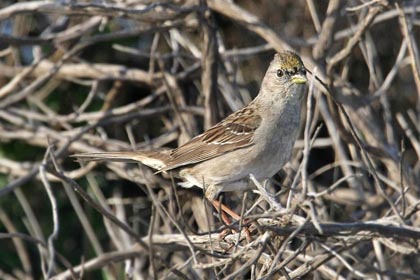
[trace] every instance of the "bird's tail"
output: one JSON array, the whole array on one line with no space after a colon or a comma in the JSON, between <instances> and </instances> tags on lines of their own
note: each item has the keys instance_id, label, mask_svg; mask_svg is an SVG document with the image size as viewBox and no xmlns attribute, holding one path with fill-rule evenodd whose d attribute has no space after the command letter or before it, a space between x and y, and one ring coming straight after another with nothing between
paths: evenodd
<instances>
[{"instance_id":1,"label":"bird's tail","mask_svg":"<svg viewBox=\"0 0 420 280\"><path fill-rule=\"evenodd\" d=\"M159 170L166 167L166 162L168 162L170 150L165 150L161 151L143 151L111 152L106 152L86 153L74 154L70 156L82 162L87 161L103 161L126 162L139 162L152 168Z\"/></svg>"}]
</instances>

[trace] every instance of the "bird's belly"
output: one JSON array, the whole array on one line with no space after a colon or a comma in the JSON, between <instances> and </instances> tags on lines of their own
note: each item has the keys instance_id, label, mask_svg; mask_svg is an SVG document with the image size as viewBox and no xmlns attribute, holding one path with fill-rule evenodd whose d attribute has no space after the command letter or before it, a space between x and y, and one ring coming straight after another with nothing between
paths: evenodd
<instances>
[{"instance_id":1,"label":"bird's belly","mask_svg":"<svg viewBox=\"0 0 420 280\"><path fill-rule=\"evenodd\" d=\"M202 188L202 182L207 185L221 184L225 184L249 179L249 175L252 174L258 179L262 180L271 177L281 169L285 163L289 160L293 143L287 145L287 147L279 147L274 145L266 148L267 149L271 149L267 152L249 148L237 150L232 152L221 160L221 158L215 158L199 164L191 168L188 173L193 175L196 179L196 183Z\"/></svg>"}]
</instances>

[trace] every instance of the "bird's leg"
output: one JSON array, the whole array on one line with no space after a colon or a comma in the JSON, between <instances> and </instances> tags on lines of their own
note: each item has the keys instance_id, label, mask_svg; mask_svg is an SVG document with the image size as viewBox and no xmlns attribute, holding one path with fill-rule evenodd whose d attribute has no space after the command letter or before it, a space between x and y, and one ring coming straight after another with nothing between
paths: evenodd
<instances>
[{"instance_id":1,"label":"bird's leg","mask_svg":"<svg viewBox=\"0 0 420 280\"><path fill-rule=\"evenodd\" d=\"M241 217L241 216L236 213L231 209L227 206L218 200L214 199L210 201L214 207L221 216L221 217L223 221L228 227L232 223L227 215L227 214L236 220L240 221ZM248 242L252 242L252 238L249 230L247 226L244 227L245 236ZM223 231L220 235L221 240L222 239L227 235L227 231ZM231 228L227 229L229 230L233 230L235 233L235 230Z\"/></svg>"},{"instance_id":2,"label":"bird's leg","mask_svg":"<svg viewBox=\"0 0 420 280\"><path fill-rule=\"evenodd\" d=\"M222 220L225 224L231 231L236 232L233 228L230 227L231 223L231 221L228 216L228 215L239 222L241 220L241 216L236 213L231 209L220 201L216 199L216 198L222 189L223 187L219 185L209 185L205 190L205 195L207 199L211 202L213 206L220 215ZM248 228L244 226L245 232L245 234L248 241L252 241L250 233ZM222 240L224 236L226 236L227 232L222 232L220 236Z\"/></svg>"},{"instance_id":3,"label":"bird's leg","mask_svg":"<svg viewBox=\"0 0 420 280\"><path fill-rule=\"evenodd\" d=\"M216 199L214 199L211 201L213 206L215 207L217 211L222 210L222 212L225 215L221 214L223 219L225 223L227 221L224 219L227 219L228 223L226 224L230 224L230 220L229 219L226 215L227 214L234 219L239 221L241 218L240 216L227 206L218 200ZM224 218L223 216L224 216L226 217Z\"/></svg>"},{"instance_id":4,"label":"bird's leg","mask_svg":"<svg viewBox=\"0 0 420 280\"><path fill-rule=\"evenodd\" d=\"M217 211L221 214L222 218L222 219L227 225L231 224L229 218L225 215L227 214L231 217L239 221L241 217L237 214L227 206L218 200L217 199L218 195L223 188L222 186L218 185L209 185L204 191L205 196L212 204ZM220 212L221 209L221 213Z\"/></svg>"}]
</instances>

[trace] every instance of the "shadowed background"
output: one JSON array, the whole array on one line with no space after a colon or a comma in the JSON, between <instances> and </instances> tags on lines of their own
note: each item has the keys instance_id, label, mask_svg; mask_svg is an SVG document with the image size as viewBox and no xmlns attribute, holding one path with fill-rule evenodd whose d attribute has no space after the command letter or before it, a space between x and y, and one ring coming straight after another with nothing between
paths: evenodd
<instances>
[{"instance_id":1,"label":"shadowed background","mask_svg":"<svg viewBox=\"0 0 420 280\"><path fill-rule=\"evenodd\" d=\"M94 2L4 1L0 4L0 238L0 274L5 279L72 278L83 272L83 279L120 279L131 267L135 279L159 278L281 278L354 279L370 277L386 279L419 278L419 198L420 116L419 5L414 1L235 1L209 0L203 1L115 1ZM310 76L309 100L303 112L307 122L303 121L291 162L266 187L266 191L224 194L223 201L254 223L253 243L242 242L232 247L238 237L233 233L220 243L209 231L219 232L225 227L203 198L201 189L179 189L171 178L136 164L100 163L81 164L67 157L74 153L177 147L251 101L258 92L261 80L274 52L287 49L300 53L304 63L324 84Z\"/></svg>"}]
</instances>

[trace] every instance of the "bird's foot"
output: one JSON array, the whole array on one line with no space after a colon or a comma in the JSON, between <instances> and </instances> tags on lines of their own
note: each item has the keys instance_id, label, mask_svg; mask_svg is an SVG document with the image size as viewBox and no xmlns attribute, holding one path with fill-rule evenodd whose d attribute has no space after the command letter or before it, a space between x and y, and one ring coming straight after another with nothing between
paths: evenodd
<instances>
[{"instance_id":1,"label":"bird's foot","mask_svg":"<svg viewBox=\"0 0 420 280\"><path fill-rule=\"evenodd\" d=\"M211 201L214 207L220 215L223 222L226 226L227 228L221 232L219 236L219 240L223 240L228 234L233 233L239 233L236 229L232 227L232 223L228 216L228 215L234 219L238 221L242 220L241 216L236 213L231 209L227 206L221 202L215 199ZM251 243L252 239L251 233L248 226L248 222L244 220L243 220L241 224L240 230L243 230L244 233L247 241Z\"/></svg>"}]
</instances>

